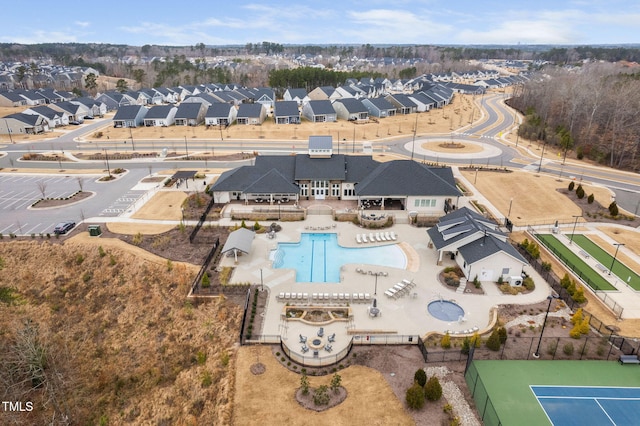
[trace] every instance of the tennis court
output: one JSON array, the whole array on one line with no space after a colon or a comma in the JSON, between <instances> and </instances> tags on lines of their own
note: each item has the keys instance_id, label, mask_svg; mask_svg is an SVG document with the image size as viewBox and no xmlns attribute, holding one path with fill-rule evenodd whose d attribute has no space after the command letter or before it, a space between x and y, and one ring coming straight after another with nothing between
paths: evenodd
<instances>
[{"instance_id":1,"label":"tennis court","mask_svg":"<svg viewBox=\"0 0 640 426\"><path fill-rule=\"evenodd\" d=\"M594 387L572 386L530 386L533 392L552 424L557 425L631 425L640 423L640 388L632 387Z\"/></svg>"},{"instance_id":2,"label":"tennis court","mask_svg":"<svg viewBox=\"0 0 640 426\"><path fill-rule=\"evenodd\" d=\"M527 361L487 360L474 360L468 369L465 378L476 405L478 413L484 424L488 426L511 425L527 426L554 425L558 426L573 425L625 425L640 424L640 368L636 365L622 365L613 361L594 361L590 360L572 361L531 360ZM629 423L628 419L635 415L639 418Z\"/></svg>"}]
</instances>

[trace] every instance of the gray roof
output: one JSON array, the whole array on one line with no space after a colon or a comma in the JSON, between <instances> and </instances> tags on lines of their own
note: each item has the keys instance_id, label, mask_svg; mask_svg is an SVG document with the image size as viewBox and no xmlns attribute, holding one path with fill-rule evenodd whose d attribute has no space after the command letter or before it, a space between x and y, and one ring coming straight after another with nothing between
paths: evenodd
<instances>
[{"instance_id":1,"label":"gray roof","mask_svg":"<svg viewBox=\"0 0 640 426\"><path fill-rule=\"evenodd\" d=\"M199 114L203 104L198 102L192 103L181 103L176 112L176 118L185 119L196 119Z\"/></svg>"},{"instance_id":2,"label":"gray roof","mask_svg":"<svg viewBox=\"0 0 640 426\"><path fill-rule=\"evenodd\" d=\"M468 265L472 264L501 252L505 253L526 265L528 263L520 253L510 244L497 238L494 235L488 234L485 236L481 237L474 241L458 248Z\"/></svg>"},{"instance_id":3,"label":"gray roof","mask_svg":"<svg viewBox=\"0 0 640 426\"><path fill-rule=\"evenodd\" d=\"M308 104L312 111L314 115L326 115L331 114L335 115L336 113L330 101L328 100L312 100L308 102Z\"/></svg>"},{"instance_id":4,"label":"gray roof","mask_svg":"<svg viewBox=\"0 0 640 426\"><path fill-rule=\"evenodd\" d=\"M237 113L238 118L255 117L260 117L264 105L258 103L252 104L243 103L239 105L238 114Z\"/></svg>"},{"instance_id":5,"label":"gray roof","mask_svg":"<svg viewBox=\"0 0 640 426\"><path fill-rule=\"evenodd\" d=\"M233 106L227 103L218 103L220 102L210 105L204 117L213 118L221 117L224 118L229 118L230 110Z\"/></svg>"},{"instance_id":6,"label":"gray roof","mask_svg":"<svg viewBox=\"0 0 640 426\"><path fill-rule=\"evenodd\" d=\"M271 169L247 187L243 192L252 193L265 193L296 194L299 192L299 187L289 182L277 169Z\"/></svg>"},{"instance_id":7,"label":"gray roof","mask_svg":"<svg viewBox=\"0 0 640 426\"><path fill-rule=\"evenodd\" d=\"M250 253L252 243L254 236L254 232L248 229L244 228L240 228L230 233L223 247L221 252L224 253L236 250L242 252L246 254Z\"/></svg>"},{"instance_id":8,"label":"gray roof","mask_svg":"<svg viewBox=\"0 0 640 426\"><path fill-rule=\"evenodd\" d=\"M379 166L356 186L356 193L361 196L386 196L409 195L448 196L462 196L461 192L457 188L450 168L429 167L410 160L398 160L380 164Z\"/></svg>"},{"instance_id":9,"label":"gray roof","mask_svg":"<svg viewBox=\"0 0 640 426\"><path fill-rule=\"evenodd\" d=\"M40 123L44 120L41 116L21 113L17 113L11 114L2 118L12 118L19 121L29 125L34 126Z\"/></svg>"},{"instance_id":10,"label":"gray roof","mask_svg":"<svg viewBox=\"0 0 640 426\"><path fill-rule=\"evenodd\" d=\"M308 146L310 150L315 149L332 149L333 141L332 136L309 136L309 141Z\"/></svg>"},{"instance_id":11,"label":"gray roof","mask_svg":"<svg viewBox=\"0 0 640 426\"><path fill-rule=\"evenodd\" d=\"M155 106L150 108L145 116L145 119L154 119L167 118L171 110L176 107L170 105L161 105Z\"/></svg>"},{"instance_id":12,"label":"gray roof","mask_svg":"<svg viewBox=\"0 0 640 426\"><path fill-rule=\"evenodd\" d=\"M112 120L131 120L136 118L139 112L143 107L139 105L128 105L124 106L121 106L117 111Z\"/></svg>"},{"instance_id":13,"label":"gray roof","mask_svg":"<svg viewBox=\"0 0 640 426\"><path fill-rule=\"evenodd\" d=\"M311 158L306 155L296 155L295 172L294 178L296 181L305 180L315 180L319 179L328 180L345 180L347 173L346 169L345 156L341 154L337 155L335 154L328 158Z\"/></svg>"},{"instance_id":14,"label":"gray roof","mask_svg":"<svg viewBox=\"0 0 640 426\"><path fill-rule=\"evenodd\" d=\"M287 90L292 99L299 98L299 99L303 99L307 96L307 92L306 89L302 88L291 88Z\"/></svg>"},{"instance_id":15,"label":"gray roof","mask_svg":"<svg viewBox=\"0 0 640 426\"><path fill-rule=\"evenodd\" d=\"M410 99L408 95L402 94L394 94L388 96L393 99L397 102L404 107L409 108L415 108L416 104Z\"/></svg>"},{"instance_id":16,"label":"gray roof","mask_svg":"<svg viewBox=\"0 0 640 426\"><path fill-rule=\"evenodd\" d=\"M368 113L368 110L360 100L353 98L344 98L334 101L337 102L342 103L349 113L359 113L361 112Z\"/></svg>"},{"instance_id":17,"label":"gray roof","mask_svg":"<svg viewBox=\"0 0 640 426\"><path fill-rule=\"evenodd\" d=\"M274 103L274 117L289 117L294 116L299 117L300 114L297 101L279 101Z\"/></svg>"},{"instance_id":18,"label":"gray roof","mask_svg":"<svg viewBox=\"0 0 640 426\"><path fill-rule=\"evenodd\" d=\"M38 114L43 116L47 118L48 119L53 119L57 117L60 117L61 113L47 106L36 106L38 107L34 107L30 108L30 109Z\"/></svg>"},{"instance_id":19,"label":"gray roof","mask_svg":"<svg viewBox=\"0 0 640 426\"><path fill-rule=\"evenodd\" d=\"M395 106L384 98L382 97L379 97L375 98L368 99L369 103L370 102L377 108L380 110L396 110Z\"/></svg>"}]
</instances>

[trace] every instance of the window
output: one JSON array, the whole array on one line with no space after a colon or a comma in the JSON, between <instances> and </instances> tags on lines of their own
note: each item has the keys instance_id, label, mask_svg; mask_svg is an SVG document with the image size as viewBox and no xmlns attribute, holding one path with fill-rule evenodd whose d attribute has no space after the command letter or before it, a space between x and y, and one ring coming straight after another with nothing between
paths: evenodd
<instances>
[{"instance_id":1,"label":"window","mask_svg":"<svg viewBox=\"0 0 640 426\"><path fill-rule=\"evenodd\" d=\"M355 195L355 191L354 189L350 189L346 188L343 192L343 196L347 197L348 196L353 196Z\"/></svg>"},{"instance_id":2,"label":"window","mask_svg":"<svg viewBox=\"0 0 640 426\"><path fill-rule=\"evenodd\" d=\"M339 197L340 195L340 184L334 183L333 185L332 183L332 188L331 195L334 197Z\"/></svg>"},{"instance_id":3,"label":"window","mask_svg":"<svg viewBox=\"0 0 640 426\"><path fill-rule=\"evenodd\" d=\"M303 196L308 196L308 184L304 183L301 183L300 186L300 195Z\"/></svg>"},{"instance_id":4,"label":"window","mask_svg":"<svg viewBox=\"0 0 640 426\"><path fill-rule=\"evenodd\" d=\"M508 275L510 270L510 268L503 268L502 271L502 275Z\"/></svg>"},{"instance_id":5,"label":"window","mask_svg":"<svg viewBox=\"0 0 640 426\"><path fill-rule=\"evenodd\" d=\"M414 207L436 207L437 200L435 199L416 199L414 202Z\"/></svg>"}]
</instances>

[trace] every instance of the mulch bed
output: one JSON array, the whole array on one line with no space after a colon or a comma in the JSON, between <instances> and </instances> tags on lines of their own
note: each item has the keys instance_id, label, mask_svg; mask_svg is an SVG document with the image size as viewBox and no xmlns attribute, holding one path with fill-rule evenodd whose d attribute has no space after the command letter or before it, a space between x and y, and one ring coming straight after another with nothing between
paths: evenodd
<instances>
[{"instance_id":1,"label":"mulch bed","mask_svg":"<svg viewBox=\"0 0 640 426\"><path fill-rule=\"evenodd\" d=\"M347 392L345 388L340 386L335 393L332 389L328 389L329 401L326 405L316 405L313 398L315 390L314 388L309 387L307 395L305 395L300 387L296 392L296 399L300 405L307 409L316 411L318 412L323 411L336 406L343 402L347 397Z\"/></svg>"},{"instance_id":2,"label":"mulch bed","mask_svg":"<svg viewBox=\"0 0 640 426\"><path fill-rule=\"evenodd\" d=\"M93 195L93 192L82 191L75 194L68 198L45 198L40 200L32 205L31 207L35 209L44 208L59 207L67 205L81 201L90 197Z\"/></svg>"},{"instance_id":3,"label":"mulch bed","mask_svg":"<svg viewBox=\"0 0 640 426\"><path fill-rule=\"evenodd\" d=\"M615 218L610 216L608 206L604 206L599 203L597 199L591 204L588 203L588 193L581 199L578 198L575 191L569 191L568 188L561 188L557 190L569 198L582 209L582 215L585 221L592 222L617 223L618 224L632 227L636 227L640 226L640 218L635 216L632 220L630 216L620 214Z\"/></svg>"}]
</instances>

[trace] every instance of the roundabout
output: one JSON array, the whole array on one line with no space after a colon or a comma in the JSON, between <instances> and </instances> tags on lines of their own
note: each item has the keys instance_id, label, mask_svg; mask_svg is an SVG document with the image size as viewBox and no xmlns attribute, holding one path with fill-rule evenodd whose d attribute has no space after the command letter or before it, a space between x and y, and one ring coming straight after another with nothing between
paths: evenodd
<instances>
[{"instance_id":1,"label":"roundabout","mask_svg":"<svg viewBox=\"0 0 640 426\"><path fill-rule=\"evenodd\" d=\"M503 153L501 149L488 143L479 142L459 139L443 139L438 140L432 139L415 141L418 143L409 142L404 145L404 149L410 152L413 150L414 154L427 157L434 160L440 159L463 160L470 158L478 159L482 158L486 159L500 156Z\"/></svg>"}]
</instances>

